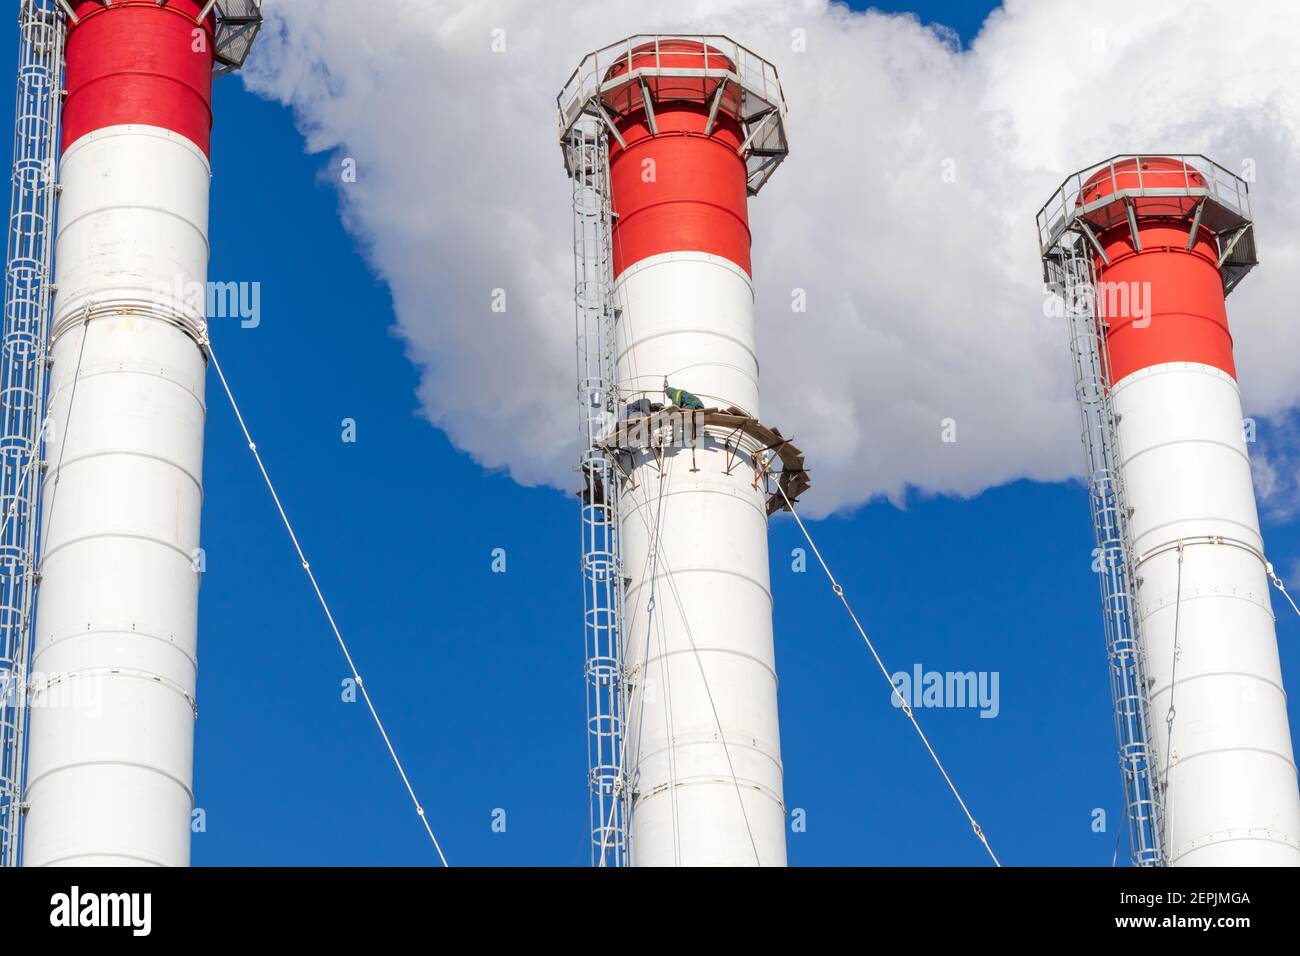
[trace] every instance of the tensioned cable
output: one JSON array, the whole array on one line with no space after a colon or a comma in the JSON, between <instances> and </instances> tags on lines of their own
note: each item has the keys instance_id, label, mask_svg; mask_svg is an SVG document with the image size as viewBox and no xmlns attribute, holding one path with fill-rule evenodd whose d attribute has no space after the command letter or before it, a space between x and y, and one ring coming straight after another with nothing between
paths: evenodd
<instances>
[{"instance_id":1,"label":"tensioned cable","mask_svg":"<svg viewBox=\"0 0 1300 956\"><path fill-rule=\"evenodd\" d=\"M17 496L23 493L27 478L40 458L38 451L34 450L30 456L27 464L23 469L14 491L15 499L11 504L4 516L3 522L0 522L0 539L7 530L10 519L14 517L18 509L18 503Z\"/></svg>"},{"instance_id":2,"label":"tensioned cable","mask_svg":"<svg viewBox=\"0 0 1300 956\"><path fill-rule=\"evenodd\" d=\"M643 513L638 510L643 522L654 537L655 545L652 554L656 564L662 564L665 569L665 579L679 612L699 670L725 755L745 826L758 867L762 865L756 842L744 803L734 765L716 706L690 625L685 613L685 606L673 579L673 573L666 556L660 552L661 514L657 514L655 528L651 528ZM647 611L653 613L656 570L651 577L651 597ZM660 478L659 498L656 504L657 513L662 507L663 490L667 475ZM646 645L647 651L643 661L648 657L649 625L648 619ZM604 860L604 846L602 837L601 866ZM645 700L643 693L641 703L643 716ZM638 720L638 733L644 721ZM625 735L623 742L625 753L627 740ZM664 468L669 467L666 461Z\"/></svg>"},{"instance_id":3,"label":"tensioned cable","mask_svg":"<svg viewBox=\"0 0 1300 956\"><path fill-rule=\"evenodd\" d=\"M718 727L719 740L722 745L743 821L754 853L757 866L762 866L761 859L751 827L734 764L721 722L717 707L703 665L690 623L685 614L685 606L674 580L672 570L665 557L662 561L665 568L667 583L681 616L685 634L691 646L692 654L696 662L715 723Z\"/></svg>"},{"instance_id":4,"label":"tensioned cable","mask_svg":"<svg viewBox=\"0 0 1300 956\"><path fill-rule=\"evenodd\" d=\"M665 736L671 742L674 738L674 718L672 702L672 688L669 672L663 616L656 618L658 566L662 557L663 503L671 469L671 462L666 455L661 455L658 479L659 490L656 503L655 522L652 532L653 545L651 550L649 594L646 607L646 637L643 664L648 665L651 637L656 636L662 658L660 668L663 679ZM669 747L667 753L669 776L669 795L671 799L674 865L681 866L681 833L677 773L677 756L673 747ZM643 733L645 708L647 697L644 689L650 680L648 666L642 680L641 709L638 719L638 737Z\"/></svg>"},{"instance_id":5,"label":"tensioned cable","mask_svg":"<svg viewBox=\"0 0 1300 956\"><path fill-rule=\"evenodd\" d=\"M53 525L54 505L57 500L59 486L61 482L63 461L72 419L72 412L84 357L91 318L88 314L83 323L83 336L79 347L78 356L69 393L68 408L63 427L63 433L60 437L59 457L55 466L49 506L45 511L43 519L46 530L43 540L49 538ZM39 458L39 441L37 447L33 452L34 458ZM42 423L40 427L44 429L46 423Z\"/></svg>"},{"instance_id":6,"label":"tensioned cable","mask_svg":"<svg viewBox=\"0 0 1300 956\"><path fill-rule=\"evenodd\" d=\"M660 552L656 560L665 568L665 580L675 604L692 651L718 732L719 740L722 746L742 817L755 857L756 865L763 866L744 802L734 764L711 689L686 611L686 606L677 588L674 573L666 555L661 552L656 530L656 551Z\"/></svg>"},{"instance_id":7,"label":"tensioned cable","mask_svg":"<svg viewBox=\"0 0 1300 956\"><path fill-rule=\"evenodd\" d=\"M778 479L776 486L832 586L833 592L839 597L858 632L871 653L901 707L957 801L971 826L973 831L997 866L1001 865L986 836L970 811L940 759L918 722L911 706L900 694L880 656L848 601L843 588L837 581Z\"/></svg>"},{"instance_id":8,"label":"tensioned cable","mask_svg":"<svg viewBox=\"0 0 1300 956\"><path fill-rule=\"evenodd\" d=\"M1166 730L1165 763L1163 779L1163 786L1166 805L1164 816L1165 829L1169 829L1170 815L1168 803L1172 791L1170 775L1173 746L1173 732L1176 713L1175 705L1177 665L1180 654L1181 585L1183 572L1184 550L1181 541L1178 548L1177 577L1173 642L1170 678L1170 698L1166 718ZM1165 845L1168 845L1169 833L1164 834Z\"/></svg>"},{"instance_id":9,"label":"tensioned cable","mask_svg":"<svg viewBox=\"0 0 1300 956\"><path fill-rule=\"evenodd\" d=\"M443 866L449 865L421 804L358 671L351 654L287 515L215 353L211 340L205 328L203 335L203 343L239 424L241 430L292 542L302 567L310 582L355 682L365 701L375 724Z\"/></svg>"},{"instance_id":10,"label":"tensioned cable","mask_svg":"<svg viewBox=\"0 0 1300 956\"><path fill-rule=\"evenodd\" d=\"M1275 572L1271 562L1266 562L1266 570L1269 577L1276 588L1280 591L1290 604L1298 616L1300 616L1300 608L1287 590L1284 583Z\"/></svg>"}]
</instances>

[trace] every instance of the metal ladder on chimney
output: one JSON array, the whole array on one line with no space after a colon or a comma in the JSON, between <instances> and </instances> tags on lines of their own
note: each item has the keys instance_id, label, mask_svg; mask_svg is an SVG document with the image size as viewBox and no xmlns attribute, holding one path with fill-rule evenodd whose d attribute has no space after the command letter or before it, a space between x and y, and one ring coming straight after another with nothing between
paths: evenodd
<instances>
[{"instance_id":1,"label":"metal ladder on chimney","mask_svg":"<svg viewBox=\"0 0 1300 956\"><path fill-rule=\"evenodd\" d=\"M592 866L624 866L628 860L626 825L628 797L624 767L623 717L626 704L622 652L624 581L620 547L620 477L614 454L603 442L618 418L612 270L612 213L608 179L608 146L603 128L596 121L578 123L568 132L573 190L577 375L580 428L584 445L580 460L582 548L581 561L584 593L585 679L587 706L588 774Z\"/></svg>"},{"instance_id":2,"label":"metal ladder on chimney","mask_svg":"<svg viewBox=\"0 0 1300 956\"><path fill-rule=\"evenodd\" d=\"M1066 236L1047 260L1049 283L1065 300L1081 425L1081 436L1087 462L1087 483L1095 535L1094 568L1099 577L1119 762L1122 773L1130 857L1134 866L1163 866L1163 803L1152 743L1145 649L1141 637L1141 614L1135 587L1136 579L1116 420L1109 389L1109 359L1102 322L1096 308L1095 281L1090 250L1081 236Z\"/></svg>"},{"instance_id":3,"label":"metal ladder on chimney","mask_svg":"<svg viewBox=\"0 0 1300 956\"><path fill-rule=\"evenodd\" d=\"M8 235L3 324L0 334L0 866L19 864L25 753L26 701L34 613L43 437L46 395L48 326L52 296L55 210L65 28L56 0L21 0L11 204Z\"/></svg>"}]
</instances>

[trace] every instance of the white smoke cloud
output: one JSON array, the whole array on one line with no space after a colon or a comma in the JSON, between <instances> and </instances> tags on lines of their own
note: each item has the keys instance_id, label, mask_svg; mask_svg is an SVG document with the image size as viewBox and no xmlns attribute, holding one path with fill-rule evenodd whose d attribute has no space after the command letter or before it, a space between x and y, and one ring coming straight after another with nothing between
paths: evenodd
<instances>
[{"instance_id":1,"label":"white smoke cloud","mask_svg":"<svg viewBox=\"0 0 1300 956\"><path fill-rule=\"evenodd\" d=\"M727 33L778 64L790 109L791 157L751 206L764 415L804 447L815 478L807 509L816 515L908 489L969 495L1020 476L1055 481L1081 467L1064 328L1044 315L1033 215L1069 172L1118 152L1159 150L1205 153L1235 171L1251 168L1262 265L1229 302L1249 414L1273 415L1300 404L1295 305L1300 296L1300 20L1292 0L1259 0L1233 8L1188 0L1007 0L965 52L947 32L902 16L855 12L820 0L659 0L649 17L642 1L267 0L268 25L244 77L251 89L293 107L310 151L355 158L359 178L340 187L342 215L392 292L398 327L423 375L420 399L427 417L484 466L507 468L519 482L574 487L575 446L569 197L554 128L554 95L585 53L628 34L651 31ZM808 312L790 312L795 288L807 290ZM494 289L506 290L506 313L489 310ZM957 442L940 441L942 421L955 419ZM794 30L805 31L806 53L793 50Z\"/></svg>"}]
</instances>

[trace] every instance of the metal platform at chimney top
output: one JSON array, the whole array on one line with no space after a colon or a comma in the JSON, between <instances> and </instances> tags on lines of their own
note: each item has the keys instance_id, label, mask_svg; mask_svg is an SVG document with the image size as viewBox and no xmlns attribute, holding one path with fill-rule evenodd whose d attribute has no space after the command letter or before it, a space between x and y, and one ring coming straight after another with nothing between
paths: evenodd
<instances>
[{"instance_id":1,"label":"metal platform at chimney top","mask_svg":"<svg viewBox=\"0 0 1300 956\"><path fill-rule=\"evenodd\" d=\"M1072 242L1072 233L1082 238L1096 251L1100 250L1095 230L1128 223L1136 235L1137 219L1141 212L1135 204L1161 200L1162 213L1185 217L1193 235L1203 226L1215 235L1219 250L1218 262L1226 296L1257 263L1248 181L1201 154L1164 153L1120 154L1070 174L1036 216L1045 283L1057 281L1048 263ZM1149 164L1162 164L1144 176ZM1093 199L1084 190L1088 185L1095 190ZM1108 185L1110 189L1095 189L1099 185ZM1179 165L1170 169L1169 160Z\"/></svg>"},{"instance_id":2,"label":"metal platform at chimney top","mask_svg":"<svg viewBox=\"0 0 1300 956\"><path fill-rule=\"evenodd\" d=\"M739 119L745 136L739 150L746 162L748 193L755 196L789 152L784 121L787 110L776 66L735 41L723 35L651 34L631 36L587 54L557 96L559 139L568 173L572 178L582 159L571 134L585 117L594 118L617 138L616 120L650 102L652 111L657 82L672 78L673 100L691 99L710 110L710 122L721 108ZM698 52L681 49L683 43L698 47Z\"/></svg>"}]
</instances>

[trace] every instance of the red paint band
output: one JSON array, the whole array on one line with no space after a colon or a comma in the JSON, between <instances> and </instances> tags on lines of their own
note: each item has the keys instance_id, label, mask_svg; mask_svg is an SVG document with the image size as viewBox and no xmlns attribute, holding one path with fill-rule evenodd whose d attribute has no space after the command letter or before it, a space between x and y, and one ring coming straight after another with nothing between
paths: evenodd
<instances>
[{"instance_id":1,"label":"red paint band","mask_svg":"<svg viewBox=\"0 0 1300 956\"><path fill-rule=\"evenodd\" d=\"M1191 251L1187 249L1193 198L1143 197L1134 200L1141 251L1135 251L1128 222L1110 223L1098 232L1098 239L1111 261L1109 265L1095 256L1097 307L1106 317L1111 381L1116 382L1141 369L1172 362L1190 362L1213 366L1236 378L1222 279L1217 263L1217 243L1212 232L1201 225ZM1205 182L1194 172L1188 181L1182 162L1167 159L1143 159L1141 180L1145 188L1203 186ZM1090 203L1118 189L1138 188L1137 168L1133 160L1117 165L1114 185L1109 170L1102 170L1085 185L1080 201Z\"/></svg>"},{"instance_id":2,"label":"red paint band","mask_svg":"<svg viewBox=\"0 0 1300 956\"><path fill-rule=\"evenodd\" d=\"M69 22L66 55L66 99L63 109L62 146L63 150L87 133L112 126L134 124L162 127L186 137L208 155L212 122L211 97L215 19L210 15L202 25L195 21L203 6L196 0L171 0L163 7L154 0L116 0L107 8L96 0L84 0L73 5L79 22Z\"/></svg>"},{"instance_id":3,"label":"red paint band","mask_svg":"<svg viewBox=\"0 0 1300 956\"><path fill-rule=\"evenodd\" d=\"M643 106L625 113L615 122L626 147L610 136L611 195L615 217L612 238L615 277L637 261L670 252L699 252L723 257L750 274L750 235L747 210L747 169L739 148L744 136L739 122L728 108L719 109L711 131L707 135L709 90L699 78L660 78L651 80L656 133L652 134ZM701 67L704 46L686 41L660 45L659 64L666 66ZM631 57L633 67L653 66L655 54L638 49ZM625 60L610 70L610 75L627 70ZM718 62L731 66L717 53ZM716 52L710 51L710 67Z\"/></svg>"}]
</instances>

